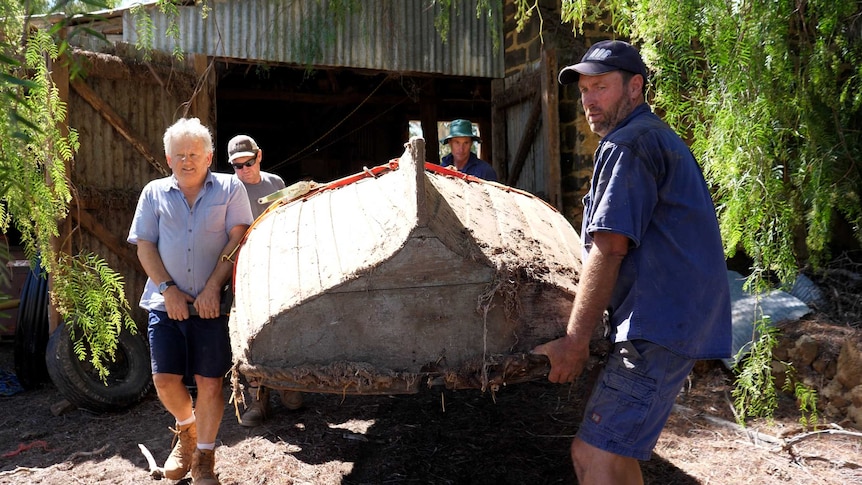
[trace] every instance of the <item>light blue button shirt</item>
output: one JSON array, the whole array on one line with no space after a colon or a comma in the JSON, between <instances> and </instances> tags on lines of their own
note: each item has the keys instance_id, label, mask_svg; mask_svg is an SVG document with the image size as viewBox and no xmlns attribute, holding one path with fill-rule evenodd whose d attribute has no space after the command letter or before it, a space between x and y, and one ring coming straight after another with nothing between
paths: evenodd
<instances>
[{"instance_id":1,"label":"light blue button shirt","mask_svg":"<svg viewBox=\"0 0 862 485\"><path fill-rule=\"evenodd\" d=\"M140 196L127 241L135 245L142 240L156 244L164 266L179 289L195 297L201 292L217 264L222 251L228 242L230 230L237 225L249 225L252 221L252 213L246 191L242 183L231 175L209 172L193 206L189 206L174 176L154 180L145 186ZM143 309L165 311L164 298L158 291L158 283L148 279L139 304Z\"/></svg>"}]
</instances>

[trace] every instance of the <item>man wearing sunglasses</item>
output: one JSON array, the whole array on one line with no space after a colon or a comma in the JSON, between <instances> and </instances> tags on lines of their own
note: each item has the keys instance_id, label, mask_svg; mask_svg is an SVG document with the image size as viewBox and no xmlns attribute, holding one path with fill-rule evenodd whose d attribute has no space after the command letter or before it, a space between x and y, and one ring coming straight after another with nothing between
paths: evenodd
<instances>
[{"instance_id":1,"label":"man wearing sunglasses","mask_svg":"<svg viewBox=\"0 0 862 485\"><path fill-rule=\"evenodd\" d=\"M261 171L262 151L254 139L247 135L237 135L228 142L228 150L229 162L233 168L236 176L244 185L248 194L254 218L260 217L269 204L259 204L259 199L285 187L283 179L279 175ZM248 381L251 403L240 418L240 425L248 427L254 427L263 423L270 411L269 400L269 390L256 379L252 379ZM282 403L287 409L294 410L302 407L302 394L294 391L281 391L281 397Z\"/></svg>"},{"instance_id":2,"label":"man wearing sunglasses","mask_svg":"<svg viewBox=\"0 0 862 485\"><path fill-rule=\"evenodd\" d=\"M262 171L260 167L262 160L262 151L254 139L247 135L237 135L228 142L228 149L229 163L233 168L236 176L245 186L252 208L253 215L255 219L267 208L268 204L258 204L258 199L271 194L285 187L283 179L278 175Z\"/></svg>"}]
</instances>

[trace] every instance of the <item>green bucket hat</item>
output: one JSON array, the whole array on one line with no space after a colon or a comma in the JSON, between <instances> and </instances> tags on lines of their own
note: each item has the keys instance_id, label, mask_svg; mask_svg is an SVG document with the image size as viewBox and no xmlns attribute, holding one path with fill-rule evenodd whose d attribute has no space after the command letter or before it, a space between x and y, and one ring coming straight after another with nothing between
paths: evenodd
<instances>
[{"instance_id":1,"label":"green bucket hat","mask_svg":"<svg viewBox=\"0 0 862 485\"><path fill-rule=\"evenodd\" d=\"M481 142L480 138L473 133L472 124L469 120L463 119L452 120L449 126L449 135L444 138L441 142L441 144L448 144L448 142L451 138L460 137L471 137L474 141Z\"/></svg>"}]
</instances>

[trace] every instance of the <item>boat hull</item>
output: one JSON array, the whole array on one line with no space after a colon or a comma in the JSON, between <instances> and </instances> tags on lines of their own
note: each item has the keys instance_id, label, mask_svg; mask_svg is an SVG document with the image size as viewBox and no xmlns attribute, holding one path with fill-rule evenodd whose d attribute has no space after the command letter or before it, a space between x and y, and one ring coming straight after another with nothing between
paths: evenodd
<instances>
[{"instance_id":1,"label":"boat hull","mask_svg":"<svg viewBox=\"0 0 862 485\"><path fill-rule=\"evenodd\" d=\"M376 173L273 205L251 228L238 255L235 279L235 307L231 317L231 335L238 371L264 380L270 387L320 392L358 393L362 394L416 392L422 384L486 388L534 378L547 370L546 362L527 354L535 345L564 334L580 270L580 242L574 229L557 211L532 195L423 164L425 150L412 144L399 161Z\"/></svg>"}]
</instances>

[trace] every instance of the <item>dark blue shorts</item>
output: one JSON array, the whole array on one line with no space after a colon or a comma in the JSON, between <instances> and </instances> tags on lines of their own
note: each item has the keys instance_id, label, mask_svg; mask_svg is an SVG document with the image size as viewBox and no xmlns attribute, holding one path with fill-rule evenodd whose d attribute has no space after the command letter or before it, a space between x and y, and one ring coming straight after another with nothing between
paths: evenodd
<instances>
[{"instance_id":1,"label":"dark blue shorts","mask_svg":"<svg viewBox=\"0 0 862 485\"><path fill-rule=\"evenodd\" d=\"M675 400L694 364L693 360L684 358L661 346L643 340L616 343L605 367L602 371L586 407L583 421L577 435L583 441L600 449L619 455L642 460L648 460L668 418Z\"/></svg>"},{"instance_id":2,"label":"dark blue shorts","mask_svg":"<svg viewBox=\"0 0 862 485\"><path fill-rule=\"evenodd\" d=\"M232 363L231 349L228 328L228 316L223 316L213 319L203 319L197 316L192 316L186 321L177 321L169 318L166 312L154 310L149 312L148 336L150 345L152 374L161 373L183 375L200 375L206 377L224 377L231 367Z\"/></svg>"}]
</instances>

